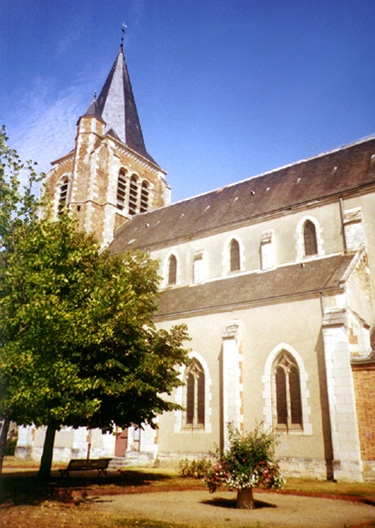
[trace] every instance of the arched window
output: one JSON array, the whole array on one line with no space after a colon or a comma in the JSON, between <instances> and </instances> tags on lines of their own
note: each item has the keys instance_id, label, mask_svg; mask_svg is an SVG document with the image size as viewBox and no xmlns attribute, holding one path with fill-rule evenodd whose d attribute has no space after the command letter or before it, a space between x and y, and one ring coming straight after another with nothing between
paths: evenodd
<instances>
[{"instance_id":1,"label":"arched window","mask_svg":"<svg viewBox=\"0 0 375 528\"><path fill-rule=\"evenodd\" d=\"M316 229L314 223L309 220L307 220L304 225L303 231L304 243L304 252L305 256L316 255L318 252L317 242Z\"/></svg>"},{"instance_id":2,"label":"arched window","mask_svg":"<svg viewBox=\"0 0 375 528\"><path fill-rule=\"evenodd\" d=\"M186 372L185 380L186 386L186 416L185 423L186 427L197 428L202 428L205 424L205 378L204 371L201 365L197 360L193 360L193 362Z\"/></svg>"},{"instance_id":3,"label":"arched window","mask_svg":"<svg viewBox=\"0 0 375 528\"><path fill-rule=\"evenodd\" d=\"M240 270L240 247L238 241L234 239L232 239L230 243L230 271L236 271Z\"/></svg>"},{"instance_id":4,"label":"arched window","mask_svg":"<svg viewBox=\"0 0 375 528\"><path fill-rule=\"evenodd\" d=\"M168 270L167 283L168 285L172 285L176 284L177 280L177 261L176 256L172 254L169 258L168 263Z\"/></svg>"},{"instance_id":5,"label":"arched window","mask_svg":"<svg viewBox=\"0 0 375 528\"><path fill-rule=\"evenodd\" d=\"M283 430L296 429L301 429L303 425L302 414L302 403L301 396L300 375L298 366L292 355L283 350L277 357L273 365L275 402L276 427Z\"/></svg>"},{"instance_id":6,"label":"arched window","mask_svg":"<svg viewBox=\"0 0 375 528\"><path fill-rule=\"evenodd\" d=\"M140 209L140 212L145 212L148 210L149 202L149 186L148 182L144 181L143 180L141 187Z\"/></svg>"},{"instance_id":7,"label":"arched window","mask_svg":"<svg viewBox=\"0 0 375 528\"><path fill-rule=\"evenodd\" d=\"M125 206L126 186L126 173L124 169L120 169L118 177L117 192L117 208L121 210L123 210Z\"/></svg>"},{"instance_id":8,"label":"arched window","mask_svg":"<svg viewBox=\"0 0 375 528\"><path fill-rule=\"evenodd\" d=\"M61 183L59 197L58 208L58 212L59 214L63 212L66 207L67 203L67 199L69 182L69 178L67 176L65 177L64 177Z\"/></svg>"},{"instance_id":9,"label":"arched window","mask_svg":"<svg viewBox=\"0 0 375 528\"><path fill-rule=\"evenodd\" d=\"M138 193L138 183L137 179L135 175L132 175L130 180L129 193L129 200L128 211L130 215L134 215L137 211Z\"/></svg>"}]
</instances>

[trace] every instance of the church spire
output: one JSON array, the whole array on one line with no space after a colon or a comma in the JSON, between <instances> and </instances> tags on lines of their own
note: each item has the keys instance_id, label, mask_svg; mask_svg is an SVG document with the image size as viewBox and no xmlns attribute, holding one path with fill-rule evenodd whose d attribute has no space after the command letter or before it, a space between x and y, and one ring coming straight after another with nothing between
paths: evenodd
<instances>
[{"instance_id":1,"label":"church spire","mask_svg":"<svg viewBox=\"0 0 375 528\"><path fill-rule=\"evenodd\" d=\"M106 132L110 132L122 142L135 151L150 160L154 162L146 150L129 75L125 59L122 41L120 47L118 54L110 72L97 100L95 98L85 115L95 115L102 118L106 124Z\"/></svg>"}]
</instances>

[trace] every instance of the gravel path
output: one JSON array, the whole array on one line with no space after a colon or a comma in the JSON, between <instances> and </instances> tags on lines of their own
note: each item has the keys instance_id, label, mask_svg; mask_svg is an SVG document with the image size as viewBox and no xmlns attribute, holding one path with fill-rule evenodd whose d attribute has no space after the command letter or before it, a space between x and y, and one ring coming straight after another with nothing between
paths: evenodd
<instances>
[{"instance_id":1,"label":"gravel path","mask_svg":"<svg viewBox=\"0 0 375 528\"><path fill-rule=\"evenodd\" d=\"M196 526L216 528L227 527L292 528L332 528L375 527L375 507L367 504L344 500L288 495L273 493L255 493L256 510L239 510L234 508L235 493L226 491L218 492L211 496L207 491L179 491L177 492L167 492L131 494L98 497L93 507L101 511L107 510L112 513L119 514L119 518L136 517L180 523L185 523L192 527Z\"/></svg>"}]
</instances>

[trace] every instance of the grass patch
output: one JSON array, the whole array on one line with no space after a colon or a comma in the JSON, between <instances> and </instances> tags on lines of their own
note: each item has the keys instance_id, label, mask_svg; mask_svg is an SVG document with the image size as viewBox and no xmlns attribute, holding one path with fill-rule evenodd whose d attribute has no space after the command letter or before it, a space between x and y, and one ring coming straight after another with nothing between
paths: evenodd
<instances>
[{"instance_id":1,"label":"grass patch","mask_svg":"<svg viewBox=\"0 0 375 528\"><path fill-rule=\"evenodd\" d=\"M143 519L119 518L118 514L99 511L95 509L95 500L105 495L118 495L128 493L135 493L184 490L189 489L207 489L201 479L180 477L176 468L124 468L119 472L109 472L107 479L98 479L82 473L68 479L59 479L58 466L54 466L53 478L47 486L37 486L36 476L38 467L35 463L24 464L7 458L4 465L5 473L1 476L0 527L17 528L24 526L43 528L79 527L102 528L188 528L189 525ZM349 483L290 478L286 482L285 491L318 495L334 495L364 497L375 500L375 483ZM267 525L258 525L257 528L267 528Z\"/></svg>"},{"instance_id":2,"label":"grass patch","mask_svg":"<svg viewBox=\"0 0 375 528\"><path fill-rule=\"evenodd\" d=\"M293 478L288 478L286 481L285 490L305 493L318 494L328 494L346 496L367 497L375 500L375 482L358 483L354 482L345 482L323 481L309 479Z\"/></svg>"}]
</instances>

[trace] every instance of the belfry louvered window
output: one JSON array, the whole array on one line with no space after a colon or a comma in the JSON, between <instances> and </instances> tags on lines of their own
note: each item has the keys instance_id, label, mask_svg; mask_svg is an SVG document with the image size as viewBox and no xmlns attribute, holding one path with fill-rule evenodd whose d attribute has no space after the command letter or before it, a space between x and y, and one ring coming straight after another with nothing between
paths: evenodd
<instances>
[{"instance_id":1,"label":"belfry louvered window","mask_svg":"<svg viewBox=\"0 0 375 528\"><path fill-rule=\"evenodd\" d=\"M240 270L240 247L238 241L234 239L233 238L230 244L230 271L236 271Z\"/></svg>"},{"instance_id":2,"label":"belfry louvered window","mask_svg":"<svg viewBox=\"0 0 375 528\"><path fill-rule=\"evenodd\" d=\"M136 176L132 175L131 180L130 178L129 194L128 211L130 215L132 215L136 214L137 210L138 196L138 182Z\"/></svg>"},{"instance_id":3,"label":"belfry louvered window","mask_svg":"<svg viewBox=\"0 0 375 528\"><path fill-rule=\"evenodd\" d=\"M144 181L143 180L141 187L140 209L140 212L145 212L148 210L149 204L149 186L148 182Z\"/></svg>"},{"instance_id":4,"label":"belfry louvered window","mask_svg":"<svg viewBox=\"0 0 375 528\"><path fill-rule=\"evenodd\" d=\"M275 411L276 423L276 427L284 430L295 429L301 429L303 425L301 393L299 368L293 357L288 352L282 352L275 361L273 369L274 375Z\"/></svg>"},{"instance_id":5,"label":"belfry louvered window","mask_svg":"<svg viewBox=\"0 0 375 528\"><path fill-rule=\"evenodd\" d=\"M69 179L68 177L64 177L61 183L60 188L59 198L58 207L58 213L61 214L64 210L66 207L67 203L68 191L69 183Z\"/></svg>"},{"instance_id":6,"label":"belfry louvered window","mask_svg":"<svg viewBox=\"0 0 375 528\"><path fill-rule=\"evenodd\" d=\"M315 255L318 253L317 242L316 229L314 223L309 220L307 220L304 225L303 231L304 243L304 252L305 256Z\"/></svg>"},{"instance_id":7,"label":"belfry louvered window","mask_svg":"<svg viewBox=\"0 0 375 528\"><path fill-rule=\"evenodd\" d=\"M117 190L117 197L116 195L117 203L117 207L119 210L123 210L125 206L126 188L126 173L124 169L120 169L118 177Z\"/></svg>"},{"instance_id":8,"label":"belfry louvered window","mask_svg":"<svg viewBox=\"0 0 375 528\"><path fill-rule=\"evenodd\" d=\"M200 363L195 359L187 371L185 379L186 387L186 415L185 426L191 428L200 428L204 427L205 421L205 377L203 369Z\"/></svg>"},{"instance_id":9,"label":"belfry louvered window","mask_svg":"<svg viewBox=\"0 0 375 528\"><path fill-rule=\"evenodd\" d=\"M177 260L174 254L171 254L168 260L168 272L167 283L168 285L172 285L176 284L177 280Z\"/></svg>"}]
</instances>

